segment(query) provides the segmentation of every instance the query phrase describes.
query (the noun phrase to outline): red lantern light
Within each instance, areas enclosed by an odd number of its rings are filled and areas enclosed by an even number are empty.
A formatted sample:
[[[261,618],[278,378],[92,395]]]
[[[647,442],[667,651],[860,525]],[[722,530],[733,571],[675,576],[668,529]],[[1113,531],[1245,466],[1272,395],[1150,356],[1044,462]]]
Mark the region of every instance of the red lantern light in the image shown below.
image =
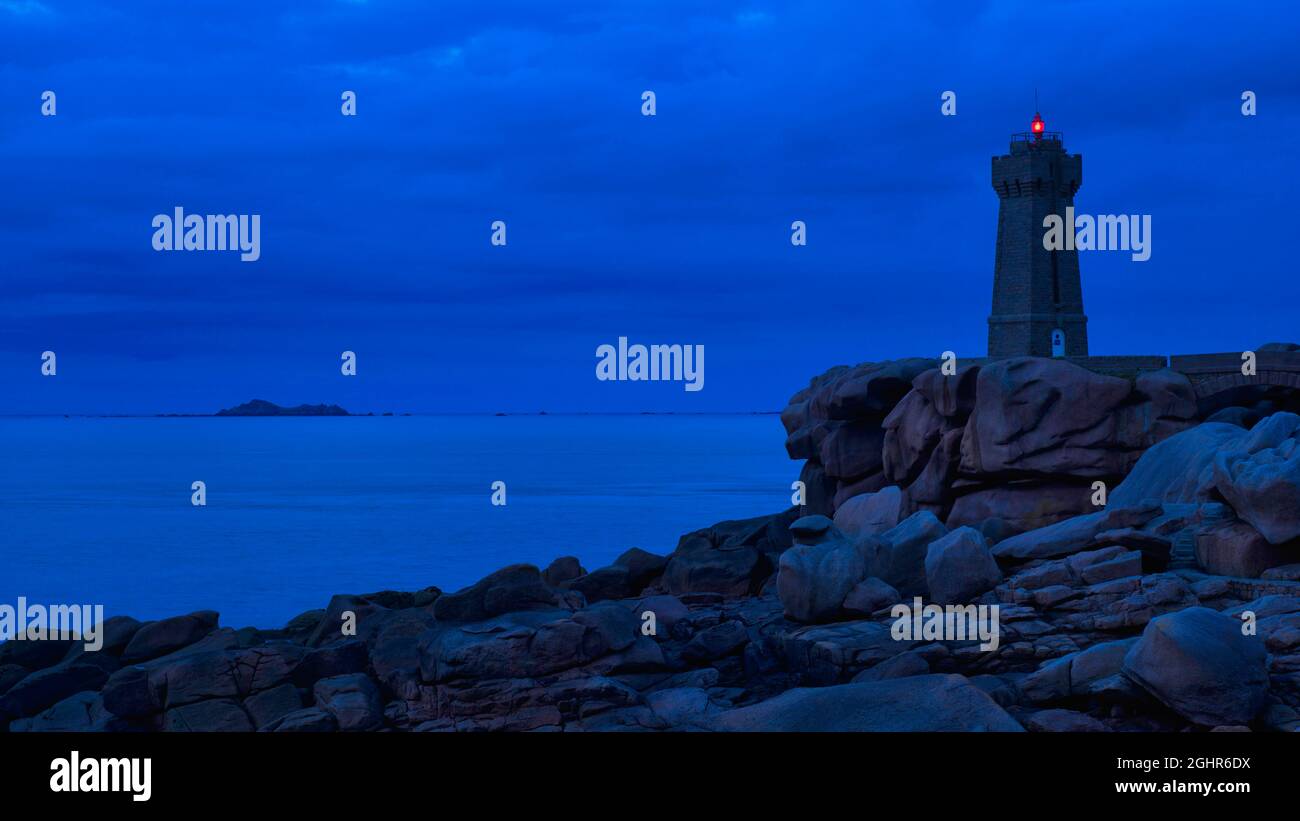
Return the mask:
[[[1032,133],[1036,136],[1041,136],[1044,131],[1045,126],[1040,114],[1036,113],[1031,125]]]

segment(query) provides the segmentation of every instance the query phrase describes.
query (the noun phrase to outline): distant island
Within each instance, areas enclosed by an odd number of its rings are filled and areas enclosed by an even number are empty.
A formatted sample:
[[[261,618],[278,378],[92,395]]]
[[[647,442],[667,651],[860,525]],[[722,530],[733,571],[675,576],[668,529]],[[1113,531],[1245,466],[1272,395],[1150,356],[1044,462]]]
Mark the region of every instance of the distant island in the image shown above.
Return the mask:
[[[351,415],[348,411],[337,405],[327,405],[323,404],[311,405],[304,404],[291,407],[283,407],[263,399],[254,399],[246,403],[218,411],[215,416],[347,416]]]

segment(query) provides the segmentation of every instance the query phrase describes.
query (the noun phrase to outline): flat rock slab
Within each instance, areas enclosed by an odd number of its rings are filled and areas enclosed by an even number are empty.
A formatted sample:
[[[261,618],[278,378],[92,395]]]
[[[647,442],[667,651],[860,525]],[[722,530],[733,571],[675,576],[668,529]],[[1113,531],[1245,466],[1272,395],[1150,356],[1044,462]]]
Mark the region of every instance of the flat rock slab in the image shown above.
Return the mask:
[[[963,676],[936,674],[820,688],[797,688],[758,704],[725,712],[711,722],[715,730],[732,732],[1024,732],[1023,727],[985,693]]]

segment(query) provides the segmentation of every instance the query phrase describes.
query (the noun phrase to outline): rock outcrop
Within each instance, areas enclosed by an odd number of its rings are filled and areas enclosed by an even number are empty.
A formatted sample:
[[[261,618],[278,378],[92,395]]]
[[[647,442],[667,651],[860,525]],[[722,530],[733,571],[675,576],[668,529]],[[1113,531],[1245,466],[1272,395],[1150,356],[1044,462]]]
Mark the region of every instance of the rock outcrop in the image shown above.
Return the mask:
[[[801,476],[809,490],[808,512],[833,515],[843,531],[882,530],[919,510],[928,510],[952,527],[970,525],[986,531],[995,520],[1003,532],[1023,532],[1095,510],[1093,482],[1118,485],[1147,449],[1197,424],[1198,404],[1188,378],[1171,371],[1145,372],[1132,379],[1097,374],[1065,361],[1024,357],[962,366],[947,374],[928,360],[905,360],[830,370],[793,397],[782,415],[790,457],[806,460]]]
[[[1300,538],[1300,438],[1295,437],[1300,425],[1300,417],[1289,413],[1280,413],[1268,418],[1247,433],[1239,448],[1221,451],[1214,457],[1212,484],[1213,490],[1232,507],[1238,517],[1252,525],[1270,544],[1279,545]]]

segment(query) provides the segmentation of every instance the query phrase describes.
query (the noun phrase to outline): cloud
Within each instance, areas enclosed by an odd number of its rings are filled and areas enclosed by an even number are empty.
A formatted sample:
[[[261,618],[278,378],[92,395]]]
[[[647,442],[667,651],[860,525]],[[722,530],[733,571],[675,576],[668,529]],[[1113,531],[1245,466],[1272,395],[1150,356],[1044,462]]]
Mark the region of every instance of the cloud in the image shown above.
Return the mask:
[[[222,356],[232,369],[267,352],[331,347],[342,333],[383,348],[395,368],[418,372],[432,351],[459,349],[467,373],[494,373],[508,348],[585,352],[594,335],[655,333],[746,344],[754,361],[786,364],[711,381],[702,401],[770,408],[829,363],[949,349],[983,354],[997,204],[988,186],[988,159],[1028,122],[1037,88],[1044,116],[1086,160],[1081,209],[1154,214],[1157,253],[1140,271],[1102,254],[1081,260],[1095,351],[1166,350],[1188,335],[1199,345],[1232,347],[1246,320],[1214,313],[1223,270],[1253,294],[1295,294],[1279,237],[1290,231],[1277,193],[1300,169],[1291,147],[1300,88],[1291,38],[1297,12],[1280,3],[1246,4],[1211,15],[1185,4],[857,3],[654,2],[340,3],[292,7],[240,1],[212,10],[173,2],[37,4],[8,0],[4,38],[7,126],[0,134],[1,241],[8,252],[0,310],[0,355],[22,358],[52,337],[137,358]],[[218,255],[153,253],[150,217],[179,205],[198,213],[261,213],[264,258],[253,265]],[[1257,300],[1249,322],[1286,337],[1286,298]],[[546,405],[586,408],[597,386],[567,382]],[[175,375],[227,401],[221,369],[188,375]],[[1243,87],[1260,94],[1260,118],[1242,118],[1236,110]],[[791,219],[808,221],[810,246],[795,250],[787,242]],[[509,246],[494,250],[486,241],[492,219],[508,221]],[[482,402],[505,407],[511,388],[485,379]],[[38,116],[40,89],[59,92],[59,116]],[[0,395],[0,413],[25,409],[30,392]],[[957,91],[958,117],[939,117],[939,94]],[[342,90],[358,92],[358,117],[339,116]],[[642,90],[657,91],[659,115],[640,116]],[[162,389],[136,398],[145,409],[168,401]],[[101,393],[77,398],[92,411]]]
[[[53,12],[48,6],[35,0],[0,0],[0,10],[19,16],[34,15],[49,15]]]

